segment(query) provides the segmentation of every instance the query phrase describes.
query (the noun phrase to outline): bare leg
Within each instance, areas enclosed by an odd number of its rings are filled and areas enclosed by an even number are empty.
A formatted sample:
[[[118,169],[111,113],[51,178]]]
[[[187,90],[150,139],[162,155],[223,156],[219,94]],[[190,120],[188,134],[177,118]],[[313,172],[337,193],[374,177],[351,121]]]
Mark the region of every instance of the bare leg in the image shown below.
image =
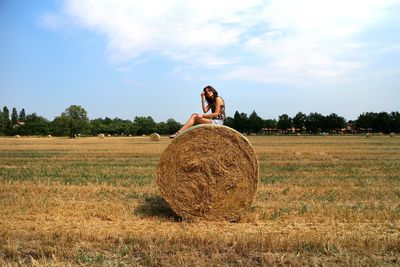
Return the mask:
[[[177,136],[180,132],[184,131],[189,128],[196,124],[210,124],[211,122],[211,120],[206,118],[199,118],[198,119],[197,114],[192,114],[190,118],[188,120],[182,127],[178,132],[170,136],[170,138],[173,138]]]
[[[198,120],[200,120],[197,116],[197,114],[192,114],[190,118],[188,120],[182,127],[179,131],[180,132],[181,132],[191,127],[197,123],[198,123]]]

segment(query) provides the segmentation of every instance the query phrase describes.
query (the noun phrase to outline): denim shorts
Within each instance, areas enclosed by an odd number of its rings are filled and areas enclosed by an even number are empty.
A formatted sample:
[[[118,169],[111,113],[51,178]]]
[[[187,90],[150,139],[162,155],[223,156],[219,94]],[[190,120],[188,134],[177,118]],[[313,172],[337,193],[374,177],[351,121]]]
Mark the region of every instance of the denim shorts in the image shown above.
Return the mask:
[[[219,125],[223,125],[224,120],[218,119],[211,119],[211,123],[214,124]]]

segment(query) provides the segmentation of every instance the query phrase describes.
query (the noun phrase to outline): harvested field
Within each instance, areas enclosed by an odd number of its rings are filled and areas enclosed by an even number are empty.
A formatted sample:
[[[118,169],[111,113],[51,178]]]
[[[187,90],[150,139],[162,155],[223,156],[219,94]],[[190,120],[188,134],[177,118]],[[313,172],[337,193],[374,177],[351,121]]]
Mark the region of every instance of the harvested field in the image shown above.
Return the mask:
[[[249,139],[257,154],[260,166],[260,182],[255,200],[252,204],[249,217],[237,223],[219,222],[187,222],[176,216],[161,197],[155,182],[158,159],[171,140],[163,136],[159,142],[150,141],[148,137],[101,138],[0,138],[0,266],[34,265],[39,266],[91,265],[103,266],[237,266],[290,265],[359,265],[396,266],[400,264],[400,137],[376,136],[369,138],[362,136],[294,136],[290,137],[264,136],[251,136]]]

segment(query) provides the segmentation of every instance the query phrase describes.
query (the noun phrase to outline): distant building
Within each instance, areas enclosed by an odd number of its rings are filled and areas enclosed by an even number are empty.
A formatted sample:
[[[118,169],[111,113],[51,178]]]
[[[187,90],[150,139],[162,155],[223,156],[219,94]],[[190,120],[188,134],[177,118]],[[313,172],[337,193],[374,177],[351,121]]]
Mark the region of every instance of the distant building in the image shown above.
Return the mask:
[[[340,133],[345,134],[356,134],[358,132],[355,128],[353,123],[352,122],[348,122],[344,128],[340,129]]]
[[[25,122],[19,121],[18,121],[13,125],[13,129],[14,128],[25,125]]]

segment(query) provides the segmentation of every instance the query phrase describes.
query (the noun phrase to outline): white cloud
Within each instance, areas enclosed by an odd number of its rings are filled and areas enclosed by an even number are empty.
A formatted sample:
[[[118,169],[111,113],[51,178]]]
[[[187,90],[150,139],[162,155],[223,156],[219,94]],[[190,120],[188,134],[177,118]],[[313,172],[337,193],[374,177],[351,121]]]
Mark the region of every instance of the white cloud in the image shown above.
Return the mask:
[[[197,62],[201,64],[207,64],[203,57],[205,53],[210,60],[209,65],[224,64],[227,60],[218,56],[220,50],[237,42],[242,31],[241,27],[231,27],[225,24],[230,23],[240,24],[242,19],[235,14],[254,5],[251,1],[218,1],[214,3],[210,1],[168,1],[134,1],[122,0],[116,1],[70,0],[65,3],[65,11],[75,22],[105,35],[109,41],[109,52],[114,60],[132,59],[146,52],[158,52],[173,59]]]
[[[105,36],[108,41],[108,51],[113,61],[123,63],[146,54],[157,53],[183,64],[212,68],[218,67],[224,72],[223,79],[243,79],[269,83],[307,84],[311,82],[333,82],[354,71],[363,68],[364,60],[356,55],[365,45],[357,39],[357,35],[369,27],[378,23],[386,14],[388,7],[397,2],[393,0],[334,0],[329,1],[311,0],[296,1],[292,0],[205,1],[191,0],[154,1],[124,0],[66,0],[63,11],[58,15],[62,17],[67,16],[76,24],[93,30]],[[50,25],[54,24],[58,19],[54,16],[47,15],[44,21]]]

